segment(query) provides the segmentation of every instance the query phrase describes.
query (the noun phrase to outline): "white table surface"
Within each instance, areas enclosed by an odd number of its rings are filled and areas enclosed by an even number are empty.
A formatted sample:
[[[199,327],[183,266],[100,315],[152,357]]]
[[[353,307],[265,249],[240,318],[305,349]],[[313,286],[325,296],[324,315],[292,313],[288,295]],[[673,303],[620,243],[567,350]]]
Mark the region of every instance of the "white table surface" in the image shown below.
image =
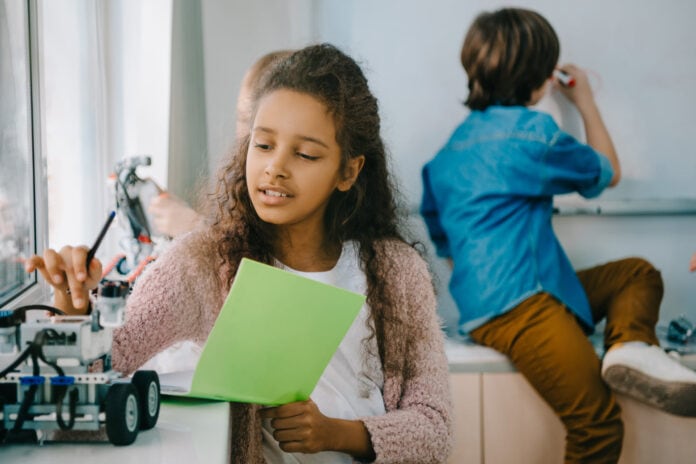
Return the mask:
[[[0,445],[0,463],[8,463],[85,464],[90,463],[119,464],[135,462],[154,464],[185,463],[189,464],[202,463],[222,464],[227,463],[227,441],[229,422],[229,404],[224,402],[211,402],[195,400],[163,398],[159,418],[156,426],[152,429],[140,432],[135,442],[128,446],[115,446],[106,441],[103,433],[91,432],[81,441],[46,441],[43,445],[33,444],[20,444]]]

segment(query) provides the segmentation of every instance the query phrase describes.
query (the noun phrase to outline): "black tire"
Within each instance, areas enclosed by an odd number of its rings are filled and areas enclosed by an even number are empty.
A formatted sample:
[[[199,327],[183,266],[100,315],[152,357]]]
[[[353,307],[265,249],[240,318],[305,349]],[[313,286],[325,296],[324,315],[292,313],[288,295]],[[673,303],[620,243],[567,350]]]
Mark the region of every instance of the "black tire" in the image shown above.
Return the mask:
[[[134,385],[130,383],[115,383],[108,390],[105,400],[106,432],[108,438],[111,443],[117,446],[129,445],[134,442],[139,431],[139,417],[140,413],[138,393]]]
[[[140,430],[149,430],[155,426],[157,422],[160,410],[160,384],[158,374],[154,371],[145,370],[143,371],[136,371],[132,378],[132,382],[138,392],[140,401]]]

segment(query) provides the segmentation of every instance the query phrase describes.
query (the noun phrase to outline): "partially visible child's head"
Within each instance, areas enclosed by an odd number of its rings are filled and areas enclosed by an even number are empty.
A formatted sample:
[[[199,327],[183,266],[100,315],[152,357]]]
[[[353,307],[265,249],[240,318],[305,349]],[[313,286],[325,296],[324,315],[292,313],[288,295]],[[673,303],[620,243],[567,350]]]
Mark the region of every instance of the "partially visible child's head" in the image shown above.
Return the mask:
[[[474,21],[465,38],[461,52],[461,61],[467,73],[469,92],[466,104],[471,109],[482,110],[491,105],[524,106],[530,103],[533,92],[541,88],[552,74],[558,60],[560,48],[558,38],[550,23],[538,13],[529,10],[516,8],[505,8],[494,12],[486,12],[479,15]]]
[[[265,74],[276,64],[293,53],[293,50],[278,50],[266,54],[261,57],[248,69],[243,78],[237,101],[236,130],[236,138],[241,138],[248,134],[249,130],[253,99],[253,95],[257,89]]]
[[[372,94],[362,70],[354,60],[331,45],[323,44],[304,48],[279,61],[264,77],[253,98],[253,110],[251,114],[252,139],[257,109],[264,98],[275,92],[287,90],[311,97],[323,105],[333,127],[341,158],[339,172],[347,167],[352,159],[364,156],[364,164],[356,180],[348,191],[335,190],[330,195],[324,216],[324,226],[327,239],[333,242],[356,240],[363,244],[377,239],[398,237],[395,200],[387,167],[387,156],[380,132],[380,122],[377,100]],[[258,217],[250,199],[246,175],[247,154],[250,150],[250,137],[246,136],[241,141],[229,165],[223,169],[218,194],[220,213],[217,224],[224,229],[242,223],[249,228],[247,236],[255,254],[272,253],[270,246],[276,229]],[[307,128],[305,136],[312,137],[311,129]],[[268,254],[256,258],[268,259]]]

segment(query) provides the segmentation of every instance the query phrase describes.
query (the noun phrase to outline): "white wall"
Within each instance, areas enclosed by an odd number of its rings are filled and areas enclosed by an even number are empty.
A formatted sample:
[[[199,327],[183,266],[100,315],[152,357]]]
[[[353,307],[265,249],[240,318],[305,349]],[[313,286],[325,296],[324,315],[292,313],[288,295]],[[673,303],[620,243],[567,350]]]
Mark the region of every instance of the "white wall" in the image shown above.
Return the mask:
[[[550,0],[521,0],[519,4],[545,13],[559,34],[562,50],[561,61],[570,60],[586,66],[591,63],[591,80],[596,86],[596,95],[623,160],[625,176],[620,189],[607,195],[625,199],[640,194],[642,185],[655,197],[680,197],[696,190],[696,158],[682,142],[694,120],[691,109],[696,103],[696,94],[690,90],[696,78],[694,73],[683,71],[696,68],[696,60],[684,48],[693,30],[685,18],[696,14],[696,4],[679,0],[654,4],[650,2],[611,2],[611,7],[600,0],[573,3]],[[391,148],[395,170],[414,211],[419,203],[421,192],[420,168],[433,156],[467,112],[461,103],[466,95],[466,78],[459,62],[460,47],[469,24],[478,12],[510,4],[502,1],[414,0],[353,1],[317,0],[315,18],[320,37],[341,46],[364,63],[372,87],[380,101],[386,141]],[[664,320],[685,313],[696,320],[696,276],[688,273],[689,254],[696,251],[696,216],[649,216],[643,217],[567,216],[555,218],[554,225],[574,265],[580,268],[627,256],[645,256],[661,270],[667,286],[662,313]],[[578,116],[558,98],[547,98],[542,107],[555,115],[568,131],[583,139]],[[439,289],[442,314],[450,324],[456,322],[456,309],[447,292],[448,266],[433,258]],[[421,219],[414,218],[416,232],[427,242]],[[680,134],[673,134],[673,126],[682,128]],[[664,63],[671,56],[674,66]],[[653,119],[660,126],[650,127]]]
[[[245,71],[262,55],[275,50],[301,47],[313,40],[311,1],[307,0],[256,0],[252,2],[241,0],[202,0],[202,14],[205,69],[206,111],[208,130],[208,148],[211,172],[214,173],[220,159],[227,154],[234,143],[236,100]]]
[[[607,198],[616,199],[696,197],[696,156],[690,156],[690,137],[696,103],[696,65],[692,45],[696,40],[696,30],[691,23],[696,14],[696,3],[685,0],[672,0],[660,3],[630,0],[567,2],[552,0],[517,0],[516,5],[534,9],[545,15],[554,26],[561,42],[561,63],[574,62],[587,70],[596,98],[622,158],[624,175],[621,185],[605,193]],[[409,197],[414,200],[420,197],[420,167],[443,143],[465,112],[461,104],[467,93],[465,74],[458,61],[461,43],[470,24],[479,12],[510,5],[502,0],[384,0],[377,2],[366,0],[316,0],[316,24],[320,37],[341,45],[366,65],[371,83],[381,102],[387,137],[397,157],[407,162],[398,163],[397,169],[407,185]],[[584,135],[579,115],[558,93],[542,102],[543,109],[551,112],[565,129],[582,139]]]
[[[696,215],[674,216],[582,216],[564,216],[555,218],[554,226],[571,260],[576,267],[583,268],[603,262],[630,256],[639,256],[648,259],[661,271],[665,286],[665,293],[661,313],[661,320],[667,320],[685,313],[692,321],[696,320],[696,275],[688,272],[690,256],[696,251]]]
[[[385,138],[393,158],[392,167],[414,212],[421,200],[420,168],[433,155],[467,113],[462,103],[466,95],[466,78],[459,62],[460,46],[469,23],[478,11],[504,6],[503,1],[419,0],[312,0],[290,2],[267,0],[254,2],[203,0],[206,87],[209,149],[213,160],[229,147],[234,133],[234,103],[243,72],[259,55],[275,48],[298,47],[315,40],[329,41],[343,48],[360,62],[380,103]],[[548,0],[526,0],[521,3],[548,14],[562,41],[562,58],[583,64],[598,56],[589,45],[578,47],[572,43],[600,43],[615,56],[617,60],[592,65],[601,70],[605,89],[598,95],[599,103],[613,110],[607,120],[610,129],[619,134],[618,149],[625,161],[629,194],[647,171],[653,179],[667,170],[679,179],[651,184],[651,188],[664,188],[671,195],[680,192],[668,190],[677,184],[691,190],[695,159],[687,147],[677,153],[642,153],[634,157],[641,136],[651,144],[660,137],[677,147],[676,139],[650,133],[644,122],[643,110],[631,106],[645,89],[615,87],[609,70],[637,69],[631,62],[641,58],[643,65],[662,62],[663,56],[652,44],[660,32],[647,28],[653,17],[662,28],[683,27],[685,16],[692,17],[696,4],[680,0],[660,3],[632,2],[625,9],[615,5],[609,10],[601,0],[573,3]],[[575,266],[582,267],[634,254],[648,258],[663,272],[667,287],[662,316],[666,319],[685,312],[696,320],[696,276],[688,273],[689,252],[696,251],[696,216],[600,217],[557,217],[554,225]],[[442,262],[433,260],[439,283],[442,312],[448,322],[456,321],[456,311],[447,292],[448,269]],[[578,132],[577,116],[549,100],[546,107],[562,116],[566,128]],[[679,69],[691,69],[696,62],[692,53],[684,53],[683,45],[664,50],[665,55],[683,54]],[[645,34],[621,34],[632,15],[646,27]],[[417,235],[428,244],[421,220],[416,215],[411,219]],[[696,94],[690,87],[682,96],[688,109]],[[654,106],[661,102],[647,94],[639,100]],[[677,121],[682,128],[691,124],[692,113],[686,112],[689,121]],[[672,85],[680,71],[668,69]],[[695,79],[687,72],[681,80]],[[644,57],[637,51],[651,49]],[[662,100],[676,106],[675,99]],[[589,31],[599,29],[598,36]],[[602,10],[606,14],[590,14]]]

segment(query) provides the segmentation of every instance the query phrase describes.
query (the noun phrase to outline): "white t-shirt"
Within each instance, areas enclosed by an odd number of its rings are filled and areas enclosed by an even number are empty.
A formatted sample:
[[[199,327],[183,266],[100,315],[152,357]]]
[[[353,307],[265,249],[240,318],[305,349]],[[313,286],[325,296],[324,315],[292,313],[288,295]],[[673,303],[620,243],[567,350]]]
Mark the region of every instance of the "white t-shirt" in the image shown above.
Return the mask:
[[[373,336],[366,345],[365,341],[371,334],[368,324],[369,308],[364,305],[320,378],[316,387],[310,396],[321,412],[328,417],[352,420],[359,417],[380,415],[385,413],[382,391],[384,382],[376,340]],[[358,244],[354,242],[345,242],[341,255],[334,268],[325,272],[299,272],[276,261],[276,266],[305,277],[342,288],[360,294],[366,294],[366,277],[362,268],[358,252]],[[290,453],[283,452],[272,435],[273,429],[270,425],[270,420],[265,420],[263,426],[263,454],[266,461],[273,464],[344,463],[353,463],[352,457],[344,453],[322,452],[314,454]]]

